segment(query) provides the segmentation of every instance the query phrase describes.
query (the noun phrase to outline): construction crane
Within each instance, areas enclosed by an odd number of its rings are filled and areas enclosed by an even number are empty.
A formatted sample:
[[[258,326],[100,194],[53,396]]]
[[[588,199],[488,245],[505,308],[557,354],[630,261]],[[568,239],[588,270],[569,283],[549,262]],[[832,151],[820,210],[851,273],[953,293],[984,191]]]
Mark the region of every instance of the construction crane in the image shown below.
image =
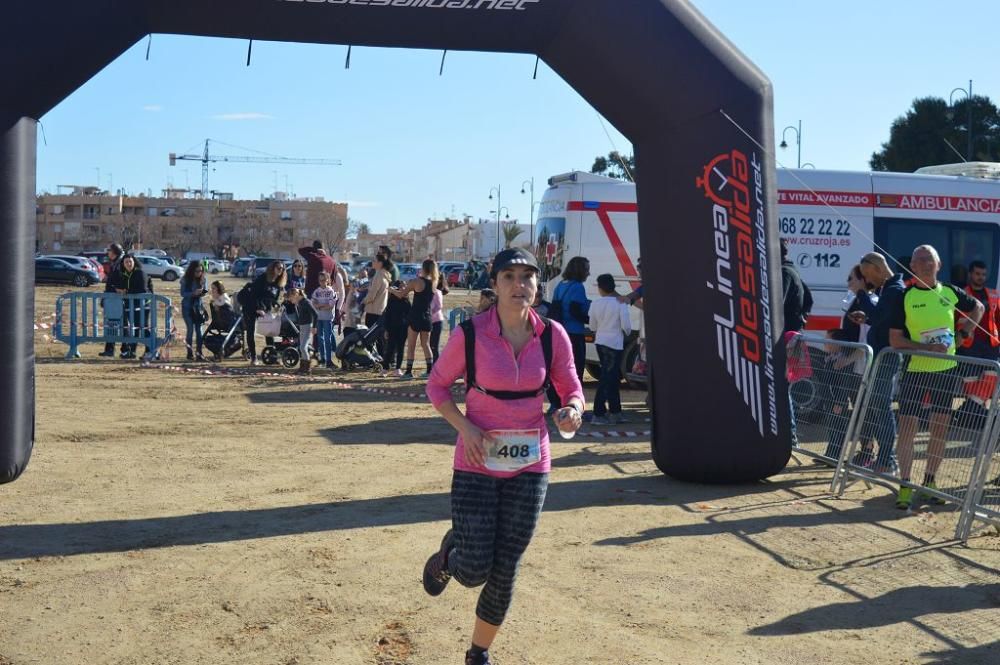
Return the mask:
[[[183,154],[169,153],[169,166],[175,166],[178,160],[199,161],[202,165],[202,197],[209,197],[208,183],[210,163],[220,162],[243,163],[259,163],[297,165],[315,165],[338,166],[343,162],[335,159],[315,159],[282,157],[262,153],[258,156],[252,156],[214,155],[210,153],[210,147],[211,139],[205,139],[203,154]],[[259,152],[237,146],[228,146],[248,151]],[[214,141],[223,145],[229,145],[218,141]]]

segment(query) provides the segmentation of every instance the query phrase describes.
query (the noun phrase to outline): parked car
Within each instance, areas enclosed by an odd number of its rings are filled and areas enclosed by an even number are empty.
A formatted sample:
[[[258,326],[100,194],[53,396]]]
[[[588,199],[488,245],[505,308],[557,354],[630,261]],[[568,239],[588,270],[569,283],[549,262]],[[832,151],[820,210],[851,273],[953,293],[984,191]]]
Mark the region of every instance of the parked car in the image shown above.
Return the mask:
[[[396,265],[398,265],[400,273],[400,279],[405,282],[416,278],[420,269],[419,264],[409,263],[401,263]]]
[[[237,258],[232,264],[230,270],[230,274],[236,277],[248,277],[247,269],[250,268],[254,261],[254,257]]]
[[[217,259],[207,259],[207,271],[211,274],[218,274],[221,272],[225,272],[226,268],[224,261]]]
[[[464,286],[465,278],[465,266],[460,266],[454,267],[454,266],[447,269],[445,273],[448,286],[453,287],[457,287]]]
[[[35,283],[58,283],[71,284],[78,287],[88,287],[101,281],[97,272],[91,266],[85,269],[61,259],[43,256],[35,259]]]
[[[256,257],[253,262],[252,267],[248,269],[248,277],[255,278],[264,273],[269,265],[277,259],[270,257]]]
[[[165,281],[176,281],[182,276],[183,272],[181,267],[172,265],[159,258],[144,255],[135,257],[141,264],[143,270],[148,277],[158,277]]]
[[[86,257],[95,260],[101,265],[106,277],[110,271],[110,263],[108,260],[106,249],[101,251],[83,251],[77,255]]]
[[[44,255],[38,258],[56,258],[64,261],[76,267],[86,270],[92,270],[97,273],[101,281],[105,281],[105,274],[104,269],[98,261],[85,256],[63,255],[50,255]]]

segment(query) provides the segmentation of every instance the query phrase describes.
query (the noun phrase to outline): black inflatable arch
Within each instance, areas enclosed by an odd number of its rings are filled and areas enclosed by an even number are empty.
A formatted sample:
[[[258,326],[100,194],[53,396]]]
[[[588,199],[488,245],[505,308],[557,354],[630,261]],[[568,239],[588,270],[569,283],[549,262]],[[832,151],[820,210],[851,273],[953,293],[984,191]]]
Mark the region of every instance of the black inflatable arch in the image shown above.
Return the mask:
[[[789,411],[782,358],[773,354],[782,326],[775,204],[771,86],[765,76],[684,0],[212,0],[45,0],[8,6],[0,32],[0,90],[0,217],[5,231],[0,238],[0,262],[14,278],[0,281],[0,301],[6,306],[0,329],[7,347],[0,359],[0,483],[15,480],[28,464],[34,437],[33,275],[36,120],[144,36],[153,32],[282,41],[537,54],[633,142],[643,178],[639,185],[640,235],[647,291],[646,328],[654,385],[653,456],[659,468],[673,477],[704,482],[735,482],[762,478],[781,470],[790,458]]]

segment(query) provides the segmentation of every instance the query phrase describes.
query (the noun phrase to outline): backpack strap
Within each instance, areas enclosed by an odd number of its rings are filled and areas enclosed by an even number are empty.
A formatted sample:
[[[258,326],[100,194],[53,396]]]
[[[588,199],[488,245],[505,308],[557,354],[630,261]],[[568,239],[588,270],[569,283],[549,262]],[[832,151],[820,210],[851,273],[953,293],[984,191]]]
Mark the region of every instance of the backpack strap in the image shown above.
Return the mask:
[[[475,330],[472,319],[468,319],[459,324],[464,334],[464,344],[466,367],[465,389],[467,394],[472,388],[478,388],[476,381],[475,356]]]
[[[541,387],[533,391],[497,391],[484,388],[476,384],[475,353],[475,331],[472,319],[464,321],[461,325],[465,339],[466,379],[466,393],[473,389],[496,399],[507,401],[537,397],[545,394],[551,385],[550,374],[551,370],[553,350],[552,339],[552,323],[546,317],[540,317],[545,327],[540,337],[545,365],[545,378]]]
[[[541,391],[547,391],[551,386],[551,380],[550,376],[553,357],[552,328],[552,322],[544,317],[540,317],[545,327],[540,337],[545,365],[545,379]]]

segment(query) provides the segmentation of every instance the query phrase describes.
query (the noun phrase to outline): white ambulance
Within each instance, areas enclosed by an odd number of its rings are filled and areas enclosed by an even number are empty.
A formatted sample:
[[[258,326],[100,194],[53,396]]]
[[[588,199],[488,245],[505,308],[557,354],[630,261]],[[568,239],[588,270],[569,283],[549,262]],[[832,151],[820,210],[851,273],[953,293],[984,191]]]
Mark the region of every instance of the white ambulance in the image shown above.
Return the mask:
[[[989,287],[996,288],[1000,262],[1000,164],[969,163],[923,168],[916,174],[806,170],[778,170],[778,220],[780,236],[788,241],[789,255],[812,292],[815,303],[808,327],[816,330],[838,327],[847,303],[847,275],[862,256],[878,247],[889,254],[891,267],[900,272],[897,261],[908,267],[910,253],[919,244],[931,244],[939,251],[943,264],[941,280],[964,286],[967,266],[972,260],[983,260],[990,268]],[[623,294],[640,284],[636,261],[640,256],[635,188],[632,183],[582,172],[573,172],[551,177],[539,209],[534,248],[543,273],[548,298],[552,295],[566,261],[577,255],[590,259],[591,276],[586,287],[590,299],[598,297],[594,280],[602,272],[614,275]],[[635,332],[624,355],[623,372],[629,372],[639,351]],[[588,371],[597,376],[598,358],[592,346],[588,348]],[[633,330],[640,331],[641,312],[633,307]]]

